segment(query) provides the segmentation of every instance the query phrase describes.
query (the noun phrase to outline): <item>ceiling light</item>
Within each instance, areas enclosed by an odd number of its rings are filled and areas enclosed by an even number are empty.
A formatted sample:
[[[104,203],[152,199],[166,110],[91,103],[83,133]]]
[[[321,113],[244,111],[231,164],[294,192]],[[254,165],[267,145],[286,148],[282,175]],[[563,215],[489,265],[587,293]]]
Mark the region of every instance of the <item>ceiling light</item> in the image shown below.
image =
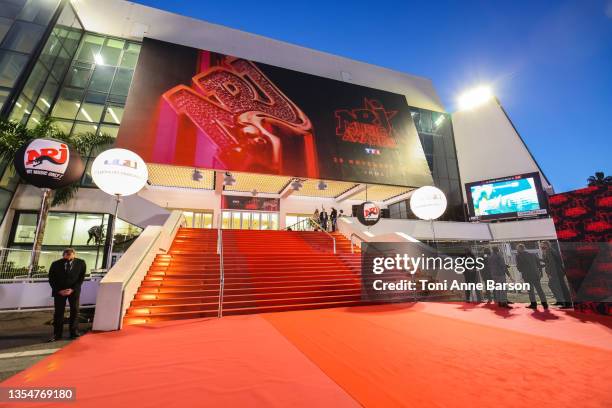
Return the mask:
[[[326,190],[328,186],[327,185],[322,179],[321,181],[319,181],[318,185],[318,189],[321,190]]]
[[[102,56],[98,53],[93,55],[95,63],[100,65],[104,65],[104,61]]]
[[[223,184],[227,186],[232,186],[236,183],[236,179],[234,178],[230,172],[226,172],[224,176],[224,179]]]
[[[292,183],[291,182],[291,186],[294,191],[298,191],[302,188],[303,184],[303,182],[299,179],[294,179]]]
[[[489,86],[483,85],[467,91],[460,95],[458,99],[459,110],[467,110],[472,109],[481,105],[493,98],[493,91]]]
[[[440,126],[444,121],[445,118],[444,115],[440,115],[435,121],[434,123],[436,127],[440,127]]]
[[[194,169],[192,175],[192,180],[198,182],[203,178],[203,176],[201,172],[197,169]]]

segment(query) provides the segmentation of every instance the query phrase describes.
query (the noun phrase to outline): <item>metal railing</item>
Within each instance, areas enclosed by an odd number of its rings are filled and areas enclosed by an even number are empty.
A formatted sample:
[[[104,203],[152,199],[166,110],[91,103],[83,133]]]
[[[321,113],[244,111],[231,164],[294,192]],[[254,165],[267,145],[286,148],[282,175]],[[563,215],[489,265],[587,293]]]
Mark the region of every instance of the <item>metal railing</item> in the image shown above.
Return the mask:
[[[336,239],[329,232],[322,228],[322,226],[313,218],[309,218],[301,221],[285,228],[284,230],[294,230],[293,227],[303,223],[308,223],[310,229],[295,229],[295,231],[319,231],[323,232],[327,235],[332,239],[333,249],[333,253],[336,254]]]
[[[221,215],[220,213],[218,218],[217,239],[217,253],[219,256],[219,270],[220,276],[219,289],[218,312],[218,318],[221,318],[223,314],[223,306],[224,284],[224,266],[223,243],[223,235],[221,226]]]

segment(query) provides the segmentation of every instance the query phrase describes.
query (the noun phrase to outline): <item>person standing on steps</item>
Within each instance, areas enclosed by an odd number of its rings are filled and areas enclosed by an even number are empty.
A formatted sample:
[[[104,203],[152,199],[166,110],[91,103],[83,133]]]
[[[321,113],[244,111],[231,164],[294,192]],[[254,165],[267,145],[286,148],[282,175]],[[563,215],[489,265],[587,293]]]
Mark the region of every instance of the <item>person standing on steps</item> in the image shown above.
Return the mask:
[[[337,210],[333,207],[331,209],[330,216],[331,228],[332,232],[335,232],[337,228],[337,222],[338,214]]]
[[[517,255],[516,257],[517,267],[524,281],[530,285],[529,292],[530,305],[526,307],[536,310],[537,308],[536,295],[535,297],[534,288],[537,293],[545,310],[548,309],[548,304],[540,282],[541,276],[541,271],[538,258],[533,254],[526,251],[525,245],[521,243],[517,245]]]
[[[70,330],[70,337],[74,339],[80,336],[78,329],[79,298],[82,284],[85,278],[86,270],[86,265],[85,261],[76,257],[75,249],[68,248],[63,251],[63,257],[53,262],[49,269],[49,283],[51,287],[54,300],[54,316],[53,320],[54,334],[49,341],[53,342],[62,338],[66,300],[68,300],[70,308],[69,326]]]
[[[322,208],[322,210],[319,215],[319,223],[323,231],[327,231],[327,227],[328,221],[329,219],[328,214],[325,209],[326,208]]]
[[[314,231],[318,231],[318,228],[317,223],[319,223],[319,210],[317,209],[315,209],[313,216],[310,222],[311,226],[311,227],[313,230]]]

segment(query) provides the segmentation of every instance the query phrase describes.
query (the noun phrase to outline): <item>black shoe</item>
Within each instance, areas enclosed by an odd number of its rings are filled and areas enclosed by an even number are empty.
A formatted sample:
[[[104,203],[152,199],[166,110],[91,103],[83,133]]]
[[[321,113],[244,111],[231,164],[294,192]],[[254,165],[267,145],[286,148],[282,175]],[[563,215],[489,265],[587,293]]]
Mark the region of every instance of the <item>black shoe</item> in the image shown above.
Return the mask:
[[[532,303],[528,306],[526,306],[526,308],[530,308],[536,310],[537,308],[537,303]]]
[[[58,337],[54,336],[53,336],[47,341],[50,342],[56,342],[58,339]]]
[[[75,339],[80,337],[82,333],[76,332],[70,334],[70,339]]]
[[[542,303],[543,308],[546,310],[548,310],[549,306],[547,303]]]
[[[507,304],[509,304],[509,305],[514,303],[515,302],[508,301]]]
[[[562,302],[556,302],[552,305],[555,306],[564,306],[564,303]]]
[[[560,307],[560,309],[568,309],[573,308],[572,304],[570,303],[562,303]]]
[[[512,305],[511,307],[510,305],[506,303],[502,303],[500,306],[500,307],[508,309],[512,309]]]

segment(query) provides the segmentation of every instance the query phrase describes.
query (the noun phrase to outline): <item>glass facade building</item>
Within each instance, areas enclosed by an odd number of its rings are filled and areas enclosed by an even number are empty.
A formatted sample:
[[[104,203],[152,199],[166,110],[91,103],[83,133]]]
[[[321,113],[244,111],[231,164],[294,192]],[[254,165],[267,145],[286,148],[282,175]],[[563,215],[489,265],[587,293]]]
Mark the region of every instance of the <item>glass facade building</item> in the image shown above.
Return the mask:
[[[445,193],[448,204],[446,212],[440,219],[457,221],[465,220],[465,216],[459,172],[451,118],[449,114],[411,107],[411,112],[435,186],[439,188]],[[389,205],[390,214],[391,218],[403,218],[416,219],[410,208],[408,199]]]
[[[69,1],[47,0],[0,0],[0,101],[1,117],[34,127],[46,116],[53,118],[57,128],[68,135],[91,133],[103,133],[116,138],[141,45],[137,42],[86,32]],[[108,244],[109,214],[53,212],[49,213],[44,237],[40,265],[45,266],[60,255],[63,247],[75,247],[90,269],[102,267],[106,254],[105,248]],[[11,249],[9,261],[18,266],[27,266],[37,218],[35,211],[16,211],[7,244]],[[11,163],[0,163],[0,223],[4,219],[19,182]],[[140,233],[141,229],[118,218],[115,237],[115,248],[119,253]],[[85,158],[87,169],[80,187],[95,187],[88,172],[98,151],[92,151]],[[98,238],[92,236],[91,231],[95,231],[97,226],[102,231]]]

